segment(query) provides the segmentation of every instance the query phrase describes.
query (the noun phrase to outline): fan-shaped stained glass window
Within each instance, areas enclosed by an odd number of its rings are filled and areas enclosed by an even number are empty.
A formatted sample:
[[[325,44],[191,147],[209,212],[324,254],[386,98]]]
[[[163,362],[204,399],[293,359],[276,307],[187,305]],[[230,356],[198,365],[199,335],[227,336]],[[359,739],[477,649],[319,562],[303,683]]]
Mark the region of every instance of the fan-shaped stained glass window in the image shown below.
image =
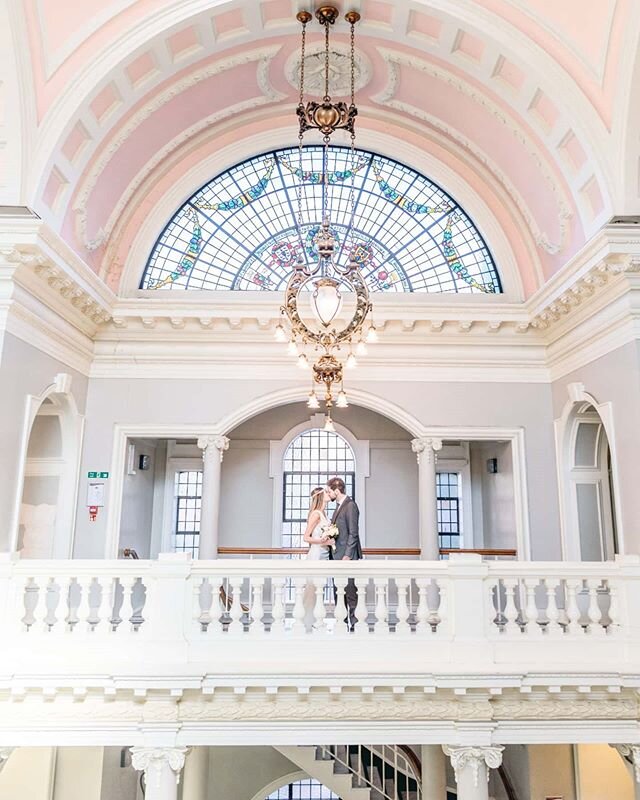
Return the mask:
[[[318,258],[314,240],[326,206],[338,246],[336,260],[344,266],[352,258],[360,264],[371,290],[387,292],[501,292],[500,280],[491,254],[478,230],[461,207],[438,186],[406,165],[369,152],[340,147],[329,148],[327,179],[323,181],[323,149],[318,146],[280,150],[252,158],[214,178],[189,199],[168,224],[152,251],[141,282],[141,289],[242,290],[283,290],[293,267],[301,259],[310,262]],[[299,203],[302,223],[297,225]]]

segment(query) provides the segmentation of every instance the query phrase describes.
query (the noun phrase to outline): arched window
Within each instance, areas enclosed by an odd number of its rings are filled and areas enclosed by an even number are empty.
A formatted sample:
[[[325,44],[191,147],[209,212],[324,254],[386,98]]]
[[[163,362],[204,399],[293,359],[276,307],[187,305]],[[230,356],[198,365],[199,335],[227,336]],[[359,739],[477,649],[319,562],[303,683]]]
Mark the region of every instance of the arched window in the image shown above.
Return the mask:
[[[317,780],[312,778],[305,778],[300,780],[292,782],[281,787],[272,792],[265,800],[341,800],[338,796]]]
[[[323,148],[313,145],[302,149],[290,148],[263,154],[237,165],[208,182],[179,209],[160,236],[147,263],[139,288],[151,290],[281,290],[299,258],[309,263],[318,259],[314,239],[322,216]],[[331,146],[328,166],[328,202],[333,232],[339,244],[337,259],[342,266],[352,258],[359,263],[372,292],[500,293],[502,289],[496,266],[484,239],[467,214],[445,191],[421,174],[403,164],[370,152]],[[300,177],[303,183],[300,192],[303,222],[299,232],[296,225]],[[355,208],[351,216],[351,197]]]
[[[355,459],[353,451],[344,438],[337,433],[318,429],[312,429],[299,434],[289,445],[283,458],[283,504],[282,527],[282,547],[304,547],[303,536],[309,507],[310,493],[315,486],[323,486],[332,476],[342,477],[345,482],[347,494],[355,499]],[[328,517],[332,514],[336,504],[330,504],[327,509]]]

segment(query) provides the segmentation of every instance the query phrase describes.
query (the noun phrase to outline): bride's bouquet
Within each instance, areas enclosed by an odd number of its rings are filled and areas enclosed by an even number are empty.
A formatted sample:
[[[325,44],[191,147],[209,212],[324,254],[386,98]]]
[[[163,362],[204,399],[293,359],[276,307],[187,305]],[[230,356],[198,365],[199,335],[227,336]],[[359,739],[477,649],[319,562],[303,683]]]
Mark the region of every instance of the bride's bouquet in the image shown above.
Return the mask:
[[[323,529],[322,532],[323,537],[331,539],[327,545],[333,549],[337,548],[336,547],[336,542],[335,541],[339,535],[339,531],[338,526],[334,524],[330,524]]]

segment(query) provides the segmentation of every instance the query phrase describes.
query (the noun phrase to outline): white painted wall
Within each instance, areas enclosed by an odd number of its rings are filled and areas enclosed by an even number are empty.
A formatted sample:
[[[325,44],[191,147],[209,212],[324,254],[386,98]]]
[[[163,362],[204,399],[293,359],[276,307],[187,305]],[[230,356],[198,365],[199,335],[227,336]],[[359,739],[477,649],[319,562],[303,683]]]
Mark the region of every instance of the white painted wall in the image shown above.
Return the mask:
[[[251,800],[263,789],[276,782],[284,784],[287,777],[299,769],[272,747],[248,747],[209,747],[209,771],[208,800]]]

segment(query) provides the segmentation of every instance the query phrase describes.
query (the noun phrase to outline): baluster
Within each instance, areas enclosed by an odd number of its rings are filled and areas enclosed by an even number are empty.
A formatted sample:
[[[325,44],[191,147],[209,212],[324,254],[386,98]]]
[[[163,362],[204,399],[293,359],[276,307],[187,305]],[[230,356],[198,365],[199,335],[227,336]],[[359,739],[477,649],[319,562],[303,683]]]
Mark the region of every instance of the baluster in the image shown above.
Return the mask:
[[[77,614],[77,623],[74,631],[87,632],[91,631],[91,625],[89,620],[90,614],[90,593],[92,578],[84,576],[76,578],[80,593],[76,614]]]
[[[582,586],[582,581],[575,579],[566,579],[567,593],[567,617],[568,619],[567,632],[574,635],[584,633],[579,622],[581,614],[577,602],[576,595],[578,588]]]
[[[369,634],[368,617],[368,611],[366,599],[366,595],[369,582],[369,578],[354,578],[357,588],[358,594],[357,603],[355,611],[355,615],[357,622],[355,626],[355,632],[360,635]]]
[[[548,636],[555,638],[562,636],[563,630],[559,623],[560,618],[560,614],[557,603],[557,588],[560,584],[559,579],[545,578],[545,584],[548,602],[546,614],[548,622],[546,628],[546,632]]]
[[[419,600],[416,612],[417,631],[421,633],[429,631],[429,618],[430,614],[427,597],[429,579],[422,577],[415,579],[418,587]]]
[[[614,635],[618,633],[620,629],[620,609],[618,593],[618,586],[614,581],[608,580],[607,582],[610,598],[610,602],[608,614],[609,620],[609,624],[607,627],[607,635]]]
[[[539,584],[539,579],[535,578],[526,578],[524,581],[527,600],[525,608],[525,613],[526,627],[525,631],[527,635],[536,637],[542,635],[542,629],[538,622],[539,613],[536,601],[536,588]]]
[[[314,580],[315,590],[315,603],[313,611],[314,621],[314,625],[316,629],[321,629],[325,627],[325,622],[326,612],[324,600],[324,589],[326,582],[326,576],[316,576]]]
[[[33,611],[33,630],[44,631],[49,631],[48,620],[48,609],[47,605],[50,581],[42,576],[38,579],[37,590],[37,599]]]
[[[602,613],[599,604],[599,591],[601,584],[600,579],[588,579],[587,584],[589,595],[589,604],[587,614],[589,622],[587,632],[590,636],[597,637],[606,635],[606,631],[602,624]]]
[[[277,577],[272,579],[273,595],[272,614],[273,620],[271,630],[281,631],[284,627],[285,613],[285,608],[283,600],[283,594],[285,586],[285,577]]]
[[[376,603],[374,613],[376,620],[374,631],[378,635],[386,634],[390,632],[389,618],[390,614],[388,607],[386,593],[388,583],[388,579],[384,578],[375,578],[374,582],[376,599]]]
[[[137,580],[137,577],[129,575],[119,576],[119,581],[122,587],[123,595],[122,604],[120,609],[119,616],[121,621],[118,625],[118,631],[129,632],[134,629],[132,621],[133,613],[133,588]]]
[[[68,623],[70,611],[70,595],[71,579],[67,577],[58,578],[56,582],[58,589],[58,601],[55,610],[55,616],[51,630],[52,635],[58,636],[63,635],[69,632],[70,628]]]
[[[442,579],[435,582],[435,588],[439,590],[439,604],[437,609],[430,614],[432,620],[432,624],[436,624],[436,630],[435,632],[442,635],[446,631],[448,619],[448,601],[449,583]]]
[[[347,582],[347,578],[341,575],[334,578],[334,584],[336,588],[336,598],[334,612],[335,623],[333,630],[333,634],[337,636],[345,636],[348,632],[347,627],[343,621],[347,615],[347,611],[345,599],[345,590]]]
[[[113,626],[112,622],[113,616],[113,604],[114,596],[113,592],[114,580],[112,577],[103,576],[99,582],[100,592],[100,597],[97,614],[98,618],[97,625],[97,631],[101,634],[109,634],[113,632]]]
[[[504,612],[505,621],[504,630],[506,634],[516,634],[521,632],[518,623],[518,610],[515,599],[519,586],[518,578],[504,578],[503,582],[505,589],[505,605]]]
[[[230,622],[227,628],[227,632],[233,635],[238,635],[242,633],[244,628],[242,620],[243,611],[241,601],[241,594],[243,578],[239,576],[233,576],[229,582],[231,586],[231,604],[229,610],[229,616]]]
[[[192,593],[192,615],[193,629],[196,634],[202,634],[203,628],[208,631],[208,626],[211,622],[211,618],[209,614],[205,614],[201,602],[203,595],[206,579],[195,576],[191,579]]]
[[[409,579],[403,577],[395,579],[398,595],[396,633],[406,633],[410,631],[409,618],[409,611],[407,603],[407,591],[409,584]]]
[[[252,593],[250,613],[251,625],[250,623],[249,631],[255,634],[264,633],[266,629],[262,621],[264,614],[263,597],[264,577],[255,577],[252,582]]]
[[[296,632],[305,632],[305,619],[306,611],[304,605],[304,593],[307,586],[307,580],[312,582],[314,578],[307,578],[298,576],[292,579],[294,595],[291,624],[290,630]]]

